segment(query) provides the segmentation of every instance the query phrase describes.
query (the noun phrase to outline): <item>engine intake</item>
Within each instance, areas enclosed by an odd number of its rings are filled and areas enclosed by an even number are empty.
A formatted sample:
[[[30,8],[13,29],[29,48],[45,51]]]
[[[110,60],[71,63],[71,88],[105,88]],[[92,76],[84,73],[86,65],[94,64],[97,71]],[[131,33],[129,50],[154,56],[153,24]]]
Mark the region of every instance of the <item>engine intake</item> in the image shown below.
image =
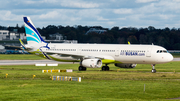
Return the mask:
[[[122,68],[134,68],[138,65],[136,64],[125,64],[119,63],[115,63],[115,66]]]
[[[102,65],[102,61],[99,59],[86,59],[82,61],[81,64],[83,67],[94,68],[100,68]]]

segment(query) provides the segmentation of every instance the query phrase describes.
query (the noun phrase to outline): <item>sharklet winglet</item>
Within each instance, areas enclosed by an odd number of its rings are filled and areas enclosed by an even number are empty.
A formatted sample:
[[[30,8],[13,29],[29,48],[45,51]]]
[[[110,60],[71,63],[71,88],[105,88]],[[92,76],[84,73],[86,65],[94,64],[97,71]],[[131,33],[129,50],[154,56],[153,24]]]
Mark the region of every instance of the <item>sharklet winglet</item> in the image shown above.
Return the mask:
[[[19,39],[20,43],[24,50],[25,49],[27,48],[25,46],[21,39]]]

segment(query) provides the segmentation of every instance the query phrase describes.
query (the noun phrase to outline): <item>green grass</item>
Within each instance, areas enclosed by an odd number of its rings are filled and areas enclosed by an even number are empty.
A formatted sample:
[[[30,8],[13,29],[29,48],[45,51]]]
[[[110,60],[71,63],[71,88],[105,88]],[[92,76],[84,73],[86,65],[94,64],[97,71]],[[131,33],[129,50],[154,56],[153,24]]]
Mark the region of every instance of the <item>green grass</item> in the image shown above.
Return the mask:
[[[0,54],[0,60],[40,60],[45,58],[41,58],[41,57],[30,54]]]
[[[179,93],[180,85],[180,62],[171,62],[169,63],[156,65],[157,73],[151,73],[151,65],[140,65],[138,64],[136,68],[130,69],[122,69],[121,67],[119,72],[117,72],[117,67],[110,65],[111,71],[100,71],[100,68],[94,69],[88,68],[87,71],[77,71],[78,64],[63,64],[56,67],[37,67],[33,65],[19,66],[0,66],[0,101],[8,101],[12,100],[15,101],[24,100],[33,101],[37,101],[41,100],[46,101],[52,100],[53,101],[61,100],[70,101],[74,100],[83,101],[91,101],[102,100],[108,101],[117,100],[117,101],[121,100],[125,100],[129,101],[130,100],[137,101],[150,100],[159,101],[166,100],[170,98],[175,98],[180,97],[180,91]],[[82,77],[82,82],[70,81],[52,81],[50,77],[53,75],[64,76]],[[75,71],[71,73],[42,73],[42,69],[72,69]],[[146,89],[144,93],[144,83],[146,85]],[[8,73],[8,77],[5,78],[6,73]],[[33,75],[37,76],[33,79]]]

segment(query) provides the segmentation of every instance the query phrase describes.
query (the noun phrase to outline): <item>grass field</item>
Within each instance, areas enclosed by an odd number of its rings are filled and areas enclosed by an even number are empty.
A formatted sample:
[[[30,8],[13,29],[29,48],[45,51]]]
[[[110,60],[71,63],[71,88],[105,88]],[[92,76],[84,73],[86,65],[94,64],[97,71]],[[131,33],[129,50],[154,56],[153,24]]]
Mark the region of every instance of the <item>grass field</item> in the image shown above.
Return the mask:
[[[78,64],[63,64],[56,67],[36,67],[32,65],[20,66],[0,66],[0,101],[17,101],[22,100],[33,101],[37,101],[41,100],[46,101],[52,100],[53,101],[62,100],[68,101],[76,100],[81,101],[104,100],[109,101],[114,100],[139,100],[153,100],[151,101],[167,100],[170,98],[176,98],[180,97],[180,91],[179,93],[180,85],[180,62],[171,62],[169,63],[156,65],[157,73],[151,73],[151,66],[143,64],[138,64],[136,68],[132,69],[124,69],[120,68],[110,65],[110,71],[103,71],[99,68],[93,69],[88,68],[87,71],[77,71]],[[29,55],[4,55],[0,54],[0,60],[38,60],[43,58],[36,56],[28,54]],[[82,82],[68,81],[52,81],[50,77],[53,75],[60,76],[65,76],[82,77]],[[75,71],[72,73],[41,73],[42,69],[72,69]],[[180,53],[172,55],[175,57],[180,57]],[[120,69],[119,73],[116,69]],[[37,76],[33,79],[33,75]],[[145,85],[145,93],[144,90],[144,83]],[[7,78],[4,77],[8,74]]]
[[[0,54],[0,60],[38,60],[45,59],[38,56],[36,56],[32,54]]]
[[[151,65],[142,65],[138,64],[136,68],[130,69],[122,69],[121,67],[119,72],[117,72],[117,67],[110,65],[110,71],[100,71],[100,68],[92,69],[88,68],[87,71],[77,71],[78,64],[63,64],[56,67],[36,67],[32,65],[20,66],[0,66],[0,101],[11,101],[9,100],[17,101],[21,100],[34,101],[50,101],[48,100],[57,101],[61,100],[70,101],[74,100],[83,101],[93,101],[102,100],[104,101],[123,100],[130,101],[128,100],[139,101],[149,100],[156,101],[164,101],[170,98],[176,98],[180,97],[180,62],[169,62],[171,63],[156,65],[157,73],[151,73]],[[60,76],[65,76],[82,77],[82,82],[70,81],[52,81],[50,77],[53,75]],[[42,73],[42,69],[72,69],[75,71],[71,73]],[[6,73],[9,75],[5,78]],[[33,79],[33,75],[37,76]],[[144,90],[144,83],[145,85],[145,93]]]

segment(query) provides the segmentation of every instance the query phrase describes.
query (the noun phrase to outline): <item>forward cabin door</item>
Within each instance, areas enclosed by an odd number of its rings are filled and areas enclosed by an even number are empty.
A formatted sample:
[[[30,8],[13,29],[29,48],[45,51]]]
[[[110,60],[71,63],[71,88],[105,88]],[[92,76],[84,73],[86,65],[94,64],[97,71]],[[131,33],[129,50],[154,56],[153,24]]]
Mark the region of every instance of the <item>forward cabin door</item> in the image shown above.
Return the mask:
[[[153,48],[149,47],[148,46],[146,53],[146,57],[151,57],[151,49]]]
[[[77,54],[81,54],[82,48],[80,46],[77,51]]]

